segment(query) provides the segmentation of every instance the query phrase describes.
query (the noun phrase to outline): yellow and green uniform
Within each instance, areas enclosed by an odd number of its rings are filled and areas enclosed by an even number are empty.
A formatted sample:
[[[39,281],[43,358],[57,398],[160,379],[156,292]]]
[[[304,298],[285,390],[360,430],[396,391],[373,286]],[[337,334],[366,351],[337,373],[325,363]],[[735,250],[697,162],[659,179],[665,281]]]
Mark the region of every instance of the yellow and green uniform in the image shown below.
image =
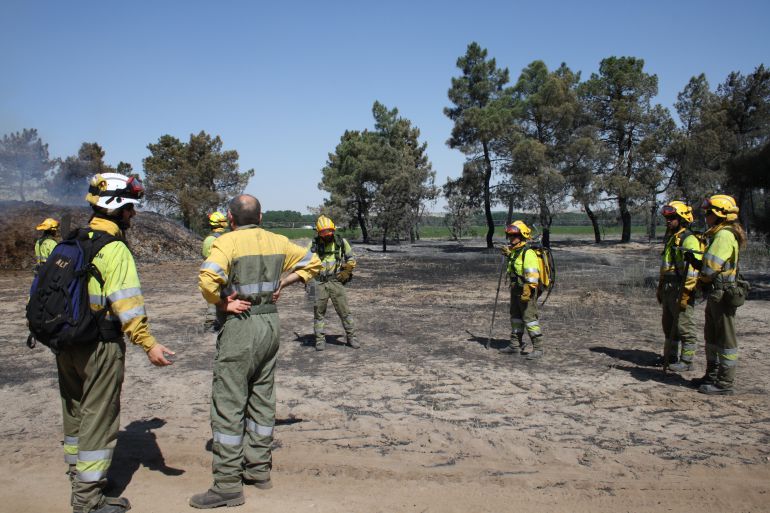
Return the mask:
[[[225,228],[216,228],[205,238],[202,244],[201,253],[204,259],[208,258],[210,254],[212,246],[215,240],[225,232]]]
[[[325,242],[319,237],[312,242],[310,248],[319,258],[322,264],[322,270],[317,279],[316,296],[314,306],[314,332],[317,346],[325,344],[326,314],[329,300],[331,300],[344,328],[349,343],[355,338],[355,327],[348,303],[346,291],[343,284],[336,278],[342,269],[354,270],[356,263],[355,256],[351,246],[347,240],[341,237],[336,236],[329,242]]]
[[[225,228],[215,228],[203,241],[201,253],[204,259],[208,258],[211,252],[211,248],[215,240],[222,235],[226,231]],[[216,321],[216,310],[215,305],[208,303],[207,310],[204,319],[204,326],[207,328],[212,328],[217,329],[218,327]]]
[[[734,383],[738,354],[738,345],[734,325],[736,309],[722,301],[725,288],[735,284],[739,257],[739,245],[736,236],[730,229],[728,223],[723,223],[708,230],[705,235],[711,236],[711,241],[703,257],[703,262],[699,278],[700,283],[710,288],[706,306],[704,334],[707,364],[706,381],[711,382],[722,388],[731,389]]]
[[[212,389],[211,424],[213,435],[213,490],[224,493],[241,491],[242,479],[261,480],[269,478],[272,462],[271,450],[275,412],[274,372],[279,344],[279,320],[276,306],[272,301],[272,294],[278,287],[283,272],[296,272],[305,283],[320,271],[321,263],[313,253],[290,242],[286,237],[268,232],[254,225],[246,225],[217,238],[199,272],[199,288],[208,303],[218,303],[222,298],[236,293],[236,298],[251,301],[252,308],[243,314],[225,316],[217,340]]]
[[[511,247],[507,263],[507,272],[510,278],[511,286],[510,318],[511,322],[511,345],[517,340],[520,347],[522,345],[523,334],[525,329],[533,344],[533,350],[543,350],[543,342],[537,307],[538,286],[540,278],[538,260],[535,251],[526,247],[527,242],[523,241]]]
[[[36,268],[40,266],[46,262],[48,257],[56,246],[57,244],[56,240],[50,234],[45,234],[36,240],[35,246]]]
[[[107,483],[107,475],[118,434],[121,389],[124,375],[125,336],[148,352],[157,342],[150,333],[140,284],[133,256],[124,242],[120,240],[105,245],[92,261],[101,274],[103,285],[95,278],[89,279],[88,290],[91,310],[97,311],[106,310],[104,320],[100,327],[101,339],[91,344],[76,346],[56,354],[63,417],[65,462],[69,465],[69,471],[72,481],[72,501],[75,512],[87,512],[100,506],[104,500],[103,490]],[[90,229],[102,231],[114,236],[123,237],[115,222],[95,217],[89,225]]]
[[[697,344],[697,338],[694,317],[694,291],[698,278],[698,270],[686,263],[683,250],[675,248],[682,247],[692,251],[696,259],[702,259],[700,240],[691,232],[683,227],[667,237],[662,254],[658,287],[662,306],[662,326],[665,338],[664,347],[664,357],[668,363],[675,363],[679,360],[686,364],[692,364]],[[686,304],[684,311],[680,307],[680,302]],[[680,290],[683,286],[683,290],[680,299]],[[679,348],[679,342],[681,342],[681,354]]]

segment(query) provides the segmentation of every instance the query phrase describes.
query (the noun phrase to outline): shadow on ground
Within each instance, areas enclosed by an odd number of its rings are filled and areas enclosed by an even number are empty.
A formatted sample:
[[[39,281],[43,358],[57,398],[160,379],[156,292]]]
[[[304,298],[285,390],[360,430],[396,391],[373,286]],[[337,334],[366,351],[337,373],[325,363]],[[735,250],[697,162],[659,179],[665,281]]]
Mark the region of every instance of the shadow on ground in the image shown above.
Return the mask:
[[[142,466],[169,476],[178,476],[184,474],[185,470],[167,466],[153,430],[159,429],[165,425],[166,421],[157,417],[152,419],[135,421],[126,426],[125,430],[119,432],[111,466],[108,472],[108,495],[119,496],[127,487],[136,471]]]

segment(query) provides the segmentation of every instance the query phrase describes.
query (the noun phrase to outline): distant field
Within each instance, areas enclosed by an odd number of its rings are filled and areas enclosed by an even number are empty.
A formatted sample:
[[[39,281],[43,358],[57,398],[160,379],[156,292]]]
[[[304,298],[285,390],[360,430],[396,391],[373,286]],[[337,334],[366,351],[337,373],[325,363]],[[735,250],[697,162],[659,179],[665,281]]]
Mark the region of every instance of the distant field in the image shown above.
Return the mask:
[[[592,226],[553,226],[551,233],[557,235],[592,236],[593,232]],[[271,232],[284,235],[291,239],[311,238],[315,236],[315,231],[311,229],[295,228],[269,228]],[[449,228],[430,226],[421,228],[420,233],[421,238],[432,239],[449,239],[450,235]],[[484,237],[486,233],[486,227],[479,226],[470,228],[462,238]],[[605,227],[603,231],[603,237],[619,235],[621,231],[621,227]],[[345,238],[356,239],[360,237],[360,232],[356,230],[343,230],[339,232]],[[646,227],[634,225],[632,229],[632,234],[642,234],[646,233]],[[500,226],[495,229],[495,237],[504,237],[504,227]],[[663,227],[659,227],[659,233],[663,233]]]

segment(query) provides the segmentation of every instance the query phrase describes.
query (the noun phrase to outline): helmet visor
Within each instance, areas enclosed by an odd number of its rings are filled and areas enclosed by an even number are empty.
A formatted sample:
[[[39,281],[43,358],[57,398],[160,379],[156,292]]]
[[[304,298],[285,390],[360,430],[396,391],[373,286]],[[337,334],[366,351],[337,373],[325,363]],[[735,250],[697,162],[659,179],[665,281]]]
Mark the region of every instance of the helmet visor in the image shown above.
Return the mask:
[[[665,217],[674,217],[678,216],[678,213],[675,207],[669,205],[665,205],[661,210],[661,214]]]
[[[138,176],[134,175],[127,180],[126,185],[126,190],[129,196],[136,199],[141,199],[144,195],[145,189],[141,180]]]

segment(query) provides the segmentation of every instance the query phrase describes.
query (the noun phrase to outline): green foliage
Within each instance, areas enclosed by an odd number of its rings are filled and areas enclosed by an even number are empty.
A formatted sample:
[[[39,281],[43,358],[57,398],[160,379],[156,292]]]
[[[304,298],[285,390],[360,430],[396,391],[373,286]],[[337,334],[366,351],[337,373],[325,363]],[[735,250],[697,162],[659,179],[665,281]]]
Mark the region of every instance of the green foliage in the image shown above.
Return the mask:
[[[48,145],[43,143],[36,129],[25,129],[20,132],[4,135],[0,143],[0,196],[8,198],[18,198],[22,201],[26,201],[28,194],[43,190],[48,171],[55,167],[55,161],[49,158]]]
[[[146,178],[145,182],[148,203],[157,207],[166,214],[178,217],[187,228],[191,228],[200,233],[207,231],[208,227],[206,217],[209,212],[222,208],[231,197],[241,193],[254,173],[253,169],[239,172],[238,153],[234,150],[222,151],[223,142],[218,135],[214,138],[202,131],[198,134],[191,134],[189,142],[185,143],[169,135],[162,135],[157,143],[147,145],[151,155],[143,160]]]
[[[655,210],[655,198],[663,189],[662,183],[666,164],[664,156],[675,126],[667,110],[661,106],[652,104],[652,98],[657,95],[657,76],[648,74],[644,70],[644,60],[632,57],[609,57],[601,61],[598,75],[594,72],[589,80],[580,85],[579,92],[587,113],[613,159],[605,169],[599,171],[602,190],[617,199],[623,225],[622,242],[630,241],[631,207],[645,200],[652,203],[651,208]]]
[[[398,109],[389,110],[379,102],[375,102],[372,111],[375,122],[375,131],[346,131],[322,171],[322,180],[318,187],[330,193],[330,199],[322,211],[334,219],[344,218],[348,226],[357,226],[361,231],[364,240],[368,243],[372,227],[378,229],[384,241],[388,234],[397,234],[412,229],[418,222],[425,202],[435,196],[433,184],[434,174],[426,155],[426,143],[419,144],[419,130],[411,125],[409,120],[398,116]]]
[[[61,164],[58,171],[52,178],[49,184],[49,192],[51,196],[56,198],[61,202],[73,204],[82,204],[86,195],[90,178],[97,173],[115,172],[115,169],[104,162],[105,152],[97,142],[91,143],[82,143],[77,156],[67,157]]]
[[[469,162],[478,162],[483,171],[480,175],[480,185],[473,190],[480,192],[487,223],[487,246],[492,248],[492,238],[494,227],[491,216],[492,199],[490,186],[495,167],[493,163],[499,143],[511,129],[514,112],[512,103],[511,92],[505,87],[509,80],[508,69],[498,69],[494,58],[487,60],[487,50],[480,47],[475,41],[467,46],[466,54],[457,59],[457,66],[461,71],[461,76],[452,78],[448,96],[454,107],[445,107],[444,112],[454,123],[450,139],[446,142],[450,148],[456,148],[466,154]]]

